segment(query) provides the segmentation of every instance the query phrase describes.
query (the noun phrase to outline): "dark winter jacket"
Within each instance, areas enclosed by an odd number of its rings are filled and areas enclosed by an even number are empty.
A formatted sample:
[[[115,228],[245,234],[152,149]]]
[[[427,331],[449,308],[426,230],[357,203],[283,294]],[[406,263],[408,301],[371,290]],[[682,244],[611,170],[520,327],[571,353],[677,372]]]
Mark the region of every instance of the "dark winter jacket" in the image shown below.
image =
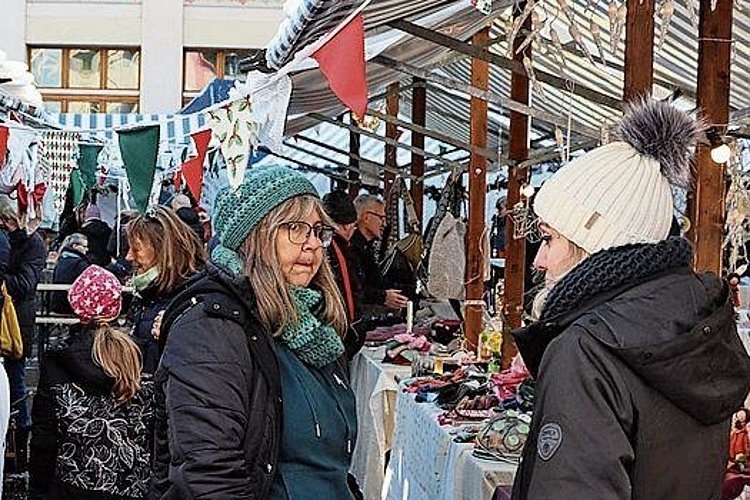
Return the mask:
[[[160,312],[165,310],[172,300],[176,296],[188,286],[191,281],[188,277],[172,290],[168,292],[160,292],[152,285],[134,296],[127,319],[133,324],[132,337],[140,348],[143,358],[143,368],[144,372],[153,374],[158,366],[160,353],[159,342],[164,342],[166,337],[157,341],[152,334],[152,327],[157,316]]]
[[[338,234],[334,234],[333,240],[327,249],[329,262],[347,311],[347,316],[350,326],[343,340],[346,350],[347,357],[351,360],[364,344],[366,336],[366,326],[361,323],[361,305],[362,289],[357,274],[357,267],[348,241]],[[348,277],[348,282],[351,290],[354,310],[352,315],[347,303],[345,286],[341,263],[336,248],[338,248],[347,265]]]
[[[55,284],[72,284],[90,264],[90,263],[85,255],[72,248],[65,248],[62,251],[54,269],[52,282]],[[67,297],[67,292],[53,292],[51,295],[50,310],[55,313],[62,314],[74,314]]]
[[[93,330],[75,331],[58,345],[46,350],[41,362],[39,386],[33,398],[30,473],[31,498],[50,500],[108,500],[145,498],[150,473],[154,406],[152,381],[144,380],[140,391],[128,402],[118,404],[111,394],[114,383],[92,359]]]
[[[192,207],[183,207],[176,210],[176,213],[181,220],[193,230],[200,242],[204,242],[204,229],[197,213]]]
[[[5,282],[6,274],[10,260],[11,249],[9,240],[4,230],[0,230],[0,285]],[[4,297],[0,294],[0,311],[3,305]]]
[[[106,222],[98,219],[93,219],[84,223],[80,229],[79,232],[87,237],[89,248],[87,256],[91,263],[102,267],[108,266],[112,260],[107,248],[112,230]]]
[[[262,328],[257,318],[254,294],[246,279],[235,279],[208,263],[205,279],[200,280],[175,299],[164,317],[162,328],[168,338],[156,376],[157,414],[154,473],[150,491],[150,499],[266,499],[275,475],[281,427],[281,393],[279,368],[270,333]]]
[[[42,239],[36,232],[29,234],[23,229],[18,229],[8,234],[11,247],[9,263],[6,275],[6,285],[9,293],[13,300],[24,344],[24,357],[30,357],[32,352],[35,328],[36,302],[36,288],[45,265],[46,257],[45,245]]]
[[[361,299],[363,304],[383,305],[385,302],[387,285],[384,280],[375,256],[372,245],[372,241],[368,242],[359,230],[355,230],[351,239],[350,244],[356,271],[357,278],[362,287]]]
[[[693,257],[682,238],[653,245],[635,245],[593,254],[558,283],[548,298],[541,322],[514,333],[517,345],[537,381],[536,398],[531,429],[513,490],[513,500],[592,499],[653,500],[668,498],[717,499],[726,461],[730,415],[741,405],[750,387],[750,362],[737,334],[726,285],[713,275],[696,275],[687,268]]]

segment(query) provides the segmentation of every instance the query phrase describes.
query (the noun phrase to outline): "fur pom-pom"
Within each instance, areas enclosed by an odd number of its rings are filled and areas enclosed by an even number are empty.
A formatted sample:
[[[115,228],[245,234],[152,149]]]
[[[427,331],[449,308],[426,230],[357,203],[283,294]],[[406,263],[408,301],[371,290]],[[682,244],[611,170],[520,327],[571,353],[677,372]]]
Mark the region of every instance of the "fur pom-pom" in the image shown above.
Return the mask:
[[[641,154],[651,157],[659,163],[661,171],[671,184],[683,187],[689,186],[692,180],[693,160],[693,149],[699,137],[705,130],[705,125],[701,120],[692,118],[686,113],[665,102],[646,98],[642,98],[626,106],[625,115],[619,127],[619,136],[621,140],[628,143]]]

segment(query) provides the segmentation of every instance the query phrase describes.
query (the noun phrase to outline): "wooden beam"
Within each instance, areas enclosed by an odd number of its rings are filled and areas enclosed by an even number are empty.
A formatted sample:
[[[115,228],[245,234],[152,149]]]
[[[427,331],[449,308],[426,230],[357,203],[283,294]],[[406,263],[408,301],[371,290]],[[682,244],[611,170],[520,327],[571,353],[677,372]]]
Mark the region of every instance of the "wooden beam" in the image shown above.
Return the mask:
[[[710,125],[714,124],[724,131],[729,115],[731,37],[733,3],[728,1],[720,1],[716,3],[715,10],[711,9],[711,0],[700,0],[699,41],[698,52],[698,107]],[[722,243],[724,226],[725,198],[725,165],[719,165],[713,162],[710,156],[710,146],[699,143],[693,216],[694,228],[692,235],[695,247],[695,268],[699,271],[711,271],[720,275],[722,266]]]
[[[653,80],[653,64],[654,58],[653,54],[654,34],[654,0],[627,0],[626,34],[624,64],[624,89],[623,96],[625,101],[631,101],[639,96],[652,94]]]
[[[522,62],[509,59],[478,46],[470,45],[459,40],[435,31],[417,25],[404,20],[400,19],[387,23],[392,27],[436,44],[468,55],[473,58],[480,59],[517,74],[526,75]],[[622,101],[593,89],[588,88],[576,81],[573,93],[596,103],[618,110],[622,110]],[[536,70],[536,76],[539,81],[570,93],[568,82],[565,78],[541,71]]]
[[[468,94],[469,96],[497,104],[509,110],[515,111],[551,124],[567,129],[569,124],[566,116],[549,113],[516,103],[495,93],[468,85],[453,79],[439,76],[412,65],[398,61],[382,55],[374,56],[370,61],[413,76],[419,76],[432,83]],[[590,138],[600,138],[600,131],[582,124],[572,119],[569,126],[571,131]]]
[[[507,333],[511,329],[520,327],[524,308],[524,281],[526,261],[525,238],[514,239],[515,227],[512,217],[506,217],[506,230],[505,241],[506,259],[503,310],[504,325]],[[521,163],[529,158],[528,116],[512,111],[510,115],[508,150],[508,159],[519,163],[508,167],[507,207],[510,212],[516,204],[524,202],[521,198],[521,187],[529,182],[529,167]],[[529,79],[525,73],[521,74],[513,72],[511,76],[510,92],[512,100],[528,106],[530,100]],[[508,368],[517,353],[517,349],[511,335],[507,334],[503,336],[502,355],[502,368]],[[531,44],[521,53],[517,52],[523,41],[520,36],[514,40],[514,59],[522,64],[524,56],[531,57]],[[527,18],[523,26],[527,31],[531,28],[530,18]],[[525,3],[518,6],[522,9]]]
[[[386,136],[394,141],[398,139],[399,133],[397,123],[394,123],[391,119],[398,121],[397,118],[399,111],[400,83],[395,82],[387,86],[386,97]],[[385,152],[384,163],[386,170],[384,177],[384,199],[390,199],[389,195],[395,180],[395,175],[390,169],[396,170],[398,168],[397,161],[397,150],[396,145],[385,143]]]
[[[428,158],[435,159],[445,163],[450,166],[461,167],[458,163],[444,158],[441,155],[432,153],[405,143],[400,142],[390,138],[382,136],[364,129],[360,129],[354,125],[343,123],[316,112],[308,113],[311,118],[351,130],[358,131],[362,135],[390,144],[414,152],[418,152]],[[411,178],[410,175],[404,177]]]
[[[348,174],[349,184],[349,188],[348,193],[351,200],[357,197],[361,186],[361,179],[360,174],[361,168],[359,159],[360,149],[360,134],[350,129],[349,132],[349,166],[351,167]],[[353,113],[349,113],[349,120],[351,124],[353,121]]]
[[[475,153],[483,156],[493,161],[497,161],[498,157],[497,152],[487,148],[478,148],[470,144],[447,134],[418,125],[401,120],[391,115],[382,113],[376,110],[368,109],[366,114],[373,116],[386,122],[386,128],[391,124],[394,128],[401,127],[413,132],[417,132],[460,149]]]
[[[411,172],[415,179],[411,181],[410,191],[419,224],[420,232],[423,224],[423,197],[424,187],[422,179],[425,171],[425,160],[424,156],[418,153],[412,152],[411,159]],[[426,121],[426,82],[421,78],[415,77],[412,93],[412,109],[411,118],[413,123],[419,127],[424,128]],[[417,131],[411,133],[411,144],[417,148],[424,149],[425,145],[425,139],[423,134]]]
[[[486,196],[486,158],[476,154],[471,154],[469,173],[469,203],[466,257],[466,273],[465,334],[469,349],[476,350],[480,333],[482,329],[484,304],[482,299],[484,292],[483,245],[483,236],[486,230],[485,212]],[[472,145],[483,148],[487,146],[488,105],[486,100],[473,96],[471,100],[470,136]],[[485,60],[473,58],[471,64],[471,75],[472,87],[487,91],[489,85],[489,64]],[[489,27],[485,27],[473,36],[473,43],[484,44],[489,38]]]

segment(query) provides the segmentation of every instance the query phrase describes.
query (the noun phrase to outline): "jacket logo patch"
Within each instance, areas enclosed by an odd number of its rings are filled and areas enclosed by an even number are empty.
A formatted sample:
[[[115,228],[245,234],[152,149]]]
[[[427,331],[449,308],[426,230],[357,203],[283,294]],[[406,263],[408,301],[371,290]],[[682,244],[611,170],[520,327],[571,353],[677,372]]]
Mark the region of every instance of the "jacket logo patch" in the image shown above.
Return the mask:
[[[561,444],[563,435],[561,427],[556,423],[547,423],[541,428],[538,439],[537,448],[538,456],[544,461],[551,459]]]

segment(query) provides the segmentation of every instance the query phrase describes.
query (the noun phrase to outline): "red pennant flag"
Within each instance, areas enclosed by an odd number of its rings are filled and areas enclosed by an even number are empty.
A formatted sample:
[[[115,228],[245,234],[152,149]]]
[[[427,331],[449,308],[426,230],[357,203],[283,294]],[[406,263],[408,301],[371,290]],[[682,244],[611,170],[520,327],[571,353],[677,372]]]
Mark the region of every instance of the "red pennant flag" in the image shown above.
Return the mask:
[[[357,14],[334,36],[311,56],[317,61],[322,72],[328,81],[330,87],[337,97],[360,118],[364,118],[367,107],[368,99],[364,52],[364,31],[363,18],[361,14]]]
[[[202,190],[203,168],[204,162],[211,137],[211,129],[205,129],[191,135],[196,147],[197,156],[183,163],[182,168],[182,174],[192,195],[196,200],[200,200]]]
[[[8,128],[0,125],[0,169],[4,165],[7,152],[7,144],[9,132]]]

